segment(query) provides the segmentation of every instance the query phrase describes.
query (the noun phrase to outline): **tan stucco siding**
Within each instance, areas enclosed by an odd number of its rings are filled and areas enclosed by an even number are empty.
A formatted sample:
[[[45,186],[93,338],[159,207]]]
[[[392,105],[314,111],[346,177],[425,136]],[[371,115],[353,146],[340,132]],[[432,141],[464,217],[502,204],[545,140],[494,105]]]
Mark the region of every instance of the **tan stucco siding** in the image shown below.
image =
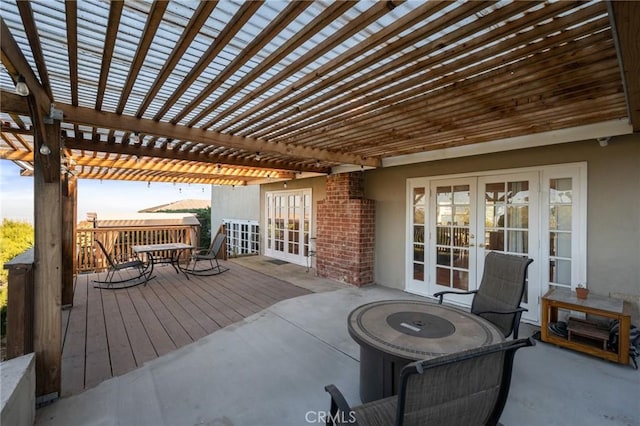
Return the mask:
[[[375,282],[386,286],[403,289],[405,285],[406,178],[445,175],[587,161],[588,173],[588,210],[587,273],[589,286],[595,293],[604,294],[615,292],[640,296],[640,135],[630,135],[612,139],[607,147],[602,147],[594,140],[438,161],[373,170],[365,173],[365,197],[376,200],[376,223]]]

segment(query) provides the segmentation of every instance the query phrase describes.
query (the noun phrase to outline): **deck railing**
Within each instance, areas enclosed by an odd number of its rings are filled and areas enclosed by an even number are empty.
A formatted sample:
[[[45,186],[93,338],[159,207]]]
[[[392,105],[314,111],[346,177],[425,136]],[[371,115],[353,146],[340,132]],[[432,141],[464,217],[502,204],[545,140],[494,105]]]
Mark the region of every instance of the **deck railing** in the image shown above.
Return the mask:
[[[108,268],[108,260],[94,242],[97,238],[109,253],[116,261],[126,261],[135,258],[135,254],[132,249],[133,245],[159,244],[170,243],[186,243],[194,246],[198,246],[200,226],[182,226],[148,227],[119,227],[78,229],[76,233],[77,254],[76,259],[76,273],[89,272],[99,272]]]

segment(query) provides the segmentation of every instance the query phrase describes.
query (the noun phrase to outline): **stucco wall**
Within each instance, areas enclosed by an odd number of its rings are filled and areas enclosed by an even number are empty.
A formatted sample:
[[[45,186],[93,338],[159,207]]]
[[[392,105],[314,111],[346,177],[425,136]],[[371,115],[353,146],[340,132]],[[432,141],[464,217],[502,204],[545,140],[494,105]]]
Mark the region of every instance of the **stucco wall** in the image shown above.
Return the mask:
[[[214,233],[222,223],[223,218],[224,219],[258,220],[260,216],[260,187],[257,185],[250,185],[246,186],[235,187],[225,186],[213,186],[211,193],[211,228]]]
[[[443,175],[585,161],[588,165],[588,256],[587,276],[590,289],[599,294],[619,293],[640,296],[640,134],[613,138],[607,147],[602,147],[594,140],[446,160],[373,170],[365,173],[365,197],[376,201],[376,220],[375,281],[383,285],[403,289],[405,284],[405,191],[407,178]]]

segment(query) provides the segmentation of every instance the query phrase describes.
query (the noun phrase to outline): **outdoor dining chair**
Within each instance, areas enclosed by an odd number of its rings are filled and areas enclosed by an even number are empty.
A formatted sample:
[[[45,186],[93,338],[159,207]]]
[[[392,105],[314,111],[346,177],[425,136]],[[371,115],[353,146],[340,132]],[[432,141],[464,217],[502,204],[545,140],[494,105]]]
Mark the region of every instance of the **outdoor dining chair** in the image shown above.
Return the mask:
[[[445,294],[474,294],[471,308],[471,312],[482,317],[495,325],[504,334],[505,338],[512,334],[514,339],[518,339],[518,332],[521,316],[527,309],[520,306],[526,286],[527,268],[534,261],[530,258],[496,252],[489,252],[485,259],[483,276],[478,290],[464,292],[456,291],[444,291],[433,294],[438,298],[441,305]]]
[[[218,233],[208,248],[197,250],[192,256],[189,264],[184,270],[186,272],[194,275],[205,276],[217,275],[228,270],[229,269],[221,266],[218,261],[218,254],[226,238],[225,234]],[[197,269],[198,262],[208,262],[208,265],[201,269]]]
[[[505,406],[510,386],[515,352],[520,348],[536,345],[532,338],[503,342],[423,361],[417,361],[409,364],[401,370],[398,395],[374,401],[355,407],[350,407],[341,392],[333,385],[329,385],[324,388],[331,396],[331,404],[330,413],[327,417],[327,425],[341,424],[375,426],[403,425],[407,426],[440,425],[497,425]]]
[[[146,282],[145,278],[146,268],[144,263],[139,259],[134,260],[118,261],[113,257],[109,253],[101,242],[96,239],[95,242],[103,254],[109,265],[105,279],[103,281],[97,280],[93,281],[98,284],[96,287],[106,289],[117,289],[131,287]],[[125,279],[120,272],[127,269],[134,269],[137,274],[133,276],[129,275]],[[117,273],[118,279],[114,279]]]

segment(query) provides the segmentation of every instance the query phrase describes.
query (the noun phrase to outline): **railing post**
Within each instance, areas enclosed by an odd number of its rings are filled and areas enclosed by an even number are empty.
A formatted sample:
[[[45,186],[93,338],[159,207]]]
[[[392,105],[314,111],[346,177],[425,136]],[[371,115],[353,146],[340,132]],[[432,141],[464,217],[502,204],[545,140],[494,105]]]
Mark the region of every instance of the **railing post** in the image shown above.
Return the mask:
[[[8,293],[7,316],[7,359],[15,358],[33,352],[34,311],[33,306],[33,282],[34,249],[30,249],[5,264],[4,268],[8,270]]]

